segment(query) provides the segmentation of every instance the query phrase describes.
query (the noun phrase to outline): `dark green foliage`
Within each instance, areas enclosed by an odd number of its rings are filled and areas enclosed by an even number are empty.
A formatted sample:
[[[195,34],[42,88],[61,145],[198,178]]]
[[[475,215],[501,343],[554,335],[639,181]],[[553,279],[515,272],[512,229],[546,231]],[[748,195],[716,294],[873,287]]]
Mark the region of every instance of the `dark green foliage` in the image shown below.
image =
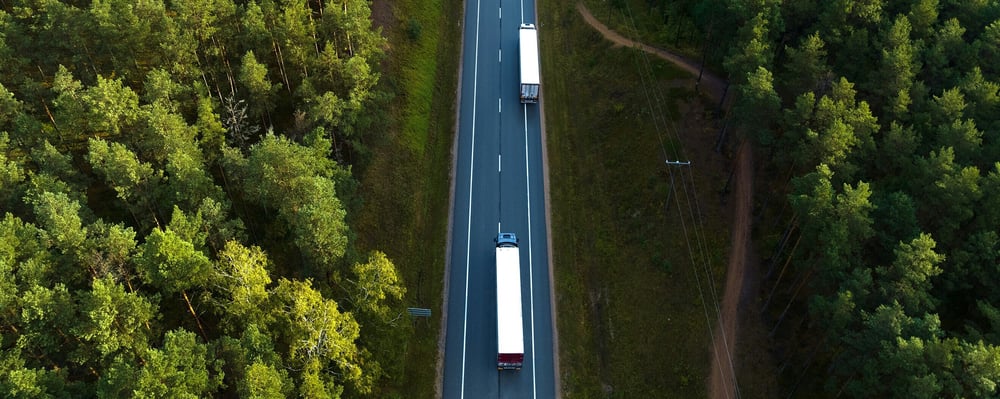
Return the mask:
[[[356,259],[344,204],[360,204],[350,166],[342,161],[363,150],[361,138],[376,136],[368,121],[384,114],[376,87],[385,39],[371,25],[368,1],[164,1],[96,0],[87,2],[17,0],[0,5],[0,248],[0,395],[7,397],[261,397],[370,395],[387,375],[380,362],[397,360],[403,355],[386,353],[373,345],[405,346],[406,330],[393,325],[403,292],[393,263],[378,251],[369,259]]]
[[[1000,370],[995,358],[1000,351],[1000,289],[997,199],[1000,195],[998,179],[1000,83],[1000,5],[986,1],[915,0],[906,2],[839,0],[826,2],[786,2],[767,12],[748,13],[750,5],[728,9],[732,16],[746,15],[730,43],[726,67],[737,85],[733,114],[744,135],[773,155],[760,169],[770,179],[766,195],[787,194],[798,250],[779,255],[796,268],[795,278],[768,282],[791,312],[771,315],[778,326],[806,326],[782,333],[776,344],[782,349],[799,348],[780,361],[793,396],[808,397],[823,386],[827,397],[996,397]],[[774,79],[749,70],[776,71]],[[778,215],[778,209],[763,209],[765,217]]]

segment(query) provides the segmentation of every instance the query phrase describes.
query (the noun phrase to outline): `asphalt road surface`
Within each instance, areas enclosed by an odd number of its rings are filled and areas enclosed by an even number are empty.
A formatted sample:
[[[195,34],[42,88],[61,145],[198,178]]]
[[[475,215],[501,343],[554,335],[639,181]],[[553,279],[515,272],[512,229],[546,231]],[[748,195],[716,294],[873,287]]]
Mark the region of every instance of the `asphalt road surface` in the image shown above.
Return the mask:
[[[536,24],[533,0],[467,0],[465,11],[463,55],[461,76],[459,128],[454,176],[455,186],[450,246],[444,366],[442,392],[443,398],[556,398],[553,353],[552,314],[544,199],[539,105],[519,103],[518,27],[523,22]],[[521,371],[500,371],[496,369],[497,344],[495,247],[493,241],[499,231],[515,233],[520,240],[520,253],[525,357]]]

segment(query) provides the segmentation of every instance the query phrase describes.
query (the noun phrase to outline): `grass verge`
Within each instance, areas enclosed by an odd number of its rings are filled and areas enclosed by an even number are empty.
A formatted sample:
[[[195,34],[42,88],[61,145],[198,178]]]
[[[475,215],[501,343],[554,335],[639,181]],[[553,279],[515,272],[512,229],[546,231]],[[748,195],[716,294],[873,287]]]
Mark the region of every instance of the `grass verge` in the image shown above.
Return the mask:
[[[710,322],[714,329],[715,302],[720,300],[728,246],[727,211],[718,194],[726,182],[727,160],[712,151],[716,130],[699,97],[692,91],[693,80],[683,72],[662,61],[625,48],[616,48],[585,24],[570,1],[546,0],[539,7],[552,211],[552,233],[563,397],[572,398],[630,398],[637,397],[682,398],[705,397],[709,364]],[[677,156],[693,162],[689,170],[675,175],[674,187],[663,159]],[[664,113],[669,126],[654,124],[654,116]]]
[[[373,16],[377,24],[382,26],[390,44],[381,84],[396,95],[390,107],[390,129],[369,144],[371,159],[359,170],[360,196],[365,203],[354,220],[359,249],[380,249],[393,260],[407,288],[404,306],[433,309],[433,317],[425,320],[406,321],[413,330],[401,365],[382,365],[392,373],[388,386],[379,387],[378,397],[435,398],[435,388],[442,296],[448,216],[452,140],[453,140],[460,28],[454,21],[460,20],[462,2],[458,0],[412,0],[380,1],[373,3]]]

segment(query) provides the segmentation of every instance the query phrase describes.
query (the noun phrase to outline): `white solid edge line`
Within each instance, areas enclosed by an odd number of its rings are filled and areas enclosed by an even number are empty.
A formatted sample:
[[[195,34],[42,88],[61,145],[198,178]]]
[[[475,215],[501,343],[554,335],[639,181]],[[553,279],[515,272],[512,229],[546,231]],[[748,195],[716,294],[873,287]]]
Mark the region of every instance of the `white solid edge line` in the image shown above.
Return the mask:
[[[531,228],[530,191],[530,177],[528,155],[528,140],[527,117],[527,105],[523,105],[524,113],[525,152],[526,188],[528,224],[529,284],[530,312],[532,363],[532,384],[533,398],[537,397],[535,350],[534,321],[533,280]]]
[[[465,274],[464,308],[463,319],[463,331],[461,379],[460,387],[461,391],[460,398],[464,399],[464,385],[467,347],[467,327],[468,305],[469,275],[470,263],[471,227],[473,180],[475,140],[476,105],[478,77],[478,54],[480,19],[480,0],[477,0],[476,34],[474,62],[473,98],[472,113],[472,133],[469,184],[469,192],[467,230],[467,242],[466,251]]]
[[[525,151],[526,181],[527,209],[528,218],[529,270],[529,290],[531,327],[532,373],[532,398],[537,398],[536,366],[535,357],[534,315],[533,284],[532,250],[531,233],[530,198],[530,174],[528,171],[528,142],[527,119],[527,105],[523,104],[524,116]],[[520,0],[520,23],[524,25],[524,9],[523,0]]]

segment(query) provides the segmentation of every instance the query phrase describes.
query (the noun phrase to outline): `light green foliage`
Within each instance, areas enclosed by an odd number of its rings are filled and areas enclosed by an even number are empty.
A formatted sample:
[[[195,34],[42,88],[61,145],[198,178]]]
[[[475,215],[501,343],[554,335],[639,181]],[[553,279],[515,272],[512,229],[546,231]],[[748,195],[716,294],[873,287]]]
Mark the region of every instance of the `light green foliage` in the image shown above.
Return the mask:
[[[266,311],[270,294],[267,287],[272,282],[268,269],[268,259],[265,253],[258,247],[247,248],[235,241],[229,241],[223,250],[218,253],[214,270],[213,283],[222,293],[222,298],[218,299],[221,311],[228,322],[224,324],[233,332],[241,330],[246,325],[268,325],[274,316]]]
[[[7,323],[12,323],[18,316],[18,309],[17,305],[19,290],[14,275],[14,263],[12,262],[13,252],[11,247],[0,244],[0,321]],[[5,236],[0,235],[0,238],[9,238]]]
[[[368,263],[355,258],[344,204],[359,204],[350,166],[330,159],[354,159],[370,134],[378,97],[382,51],[387,42],[373,26],[367,1],[97,0],[84,2],[46,1],[7,3],[0,13],[0,274],[0,397],[286,397],[300,395],[338,397],[346,391],[369,396],[385,375],[366,347],[395,335],[379,326],[366,329],[364,339],[354,313],[388,315],[405,292],[390,261],[379,252]],[[289,279],[317,276],[316,284]]]
[[[47,231],[49,236],[53,239],[55,246],[61,249],[64,254],[71,255],[76,255],[87,236],[87,231],[83,226],[79,213],[81,207],[79,203],[71,199],[64,193],[43,192],[34,196],[30,201],[34,204],[34,210],[36,218],[41,228]]]
[[[190,288],[203,286],[210,279],[211,262],[205,254],[197,249],[192,242],[186,240],[169,228],[165,230],[155,229],[146,237],[146,241],[139,249],[140,255],[137,260],[139,272],[146,282],[162,289],[168,293],[179,293]]]
[[[86,243],[87,253],[83,254],[82,262],[91,268],[97,277],[103,277],[109,275],[118,280],[127,280],[131,278],[130,262],[137,249],[136,234],[132,228],[119,224],[110,225],[100,220],[86,228],[90,234]]]
[[[344,387],[327,381],[328,377],[323,374],[318,360],[309,360],[302,372],[301,378],[302,382],[299,386],[299,396],[310,399],[339,399],[344,391]]]
[[[3,129],[11,123],[16,115],[20,113],[23,105],[22,102],[15,98],[14,93],[10,91],[2,84],[0,84],[0,129]]]
[[[196,127],[199,135],[198,142],[208,162],[213,162],[221,156],[222,149],[225,144],[226,131],[221,122],[218,114],[215,112],[211,98],[205,97],[199,97],[198,102]]]
[[[342,99],[333,92],[326,92],[321,95],[313,97],[313,100],[308,103],[309,107],[308,114],[314,124],[328,124],[332,126],[336,126],[340,124],[343,116],[349,105]]]
[[[75,393],[67,388],[66,373],[61,370],[51,370],[43,368],[35,368],[27,366],[22,351],[15,348],[4,352],[0,357],[0,388],[6,397],[30,399],[39,398],[53,398],[71,396]]]
[[[920,37],[926,37],[932,27],[937,21],[939,13],[939,0],[918,0],[912,4],[910,11],[907,15],[909,21],[912,25],[914,33]]]
[[[998,378],[997,347],[981,342],[964,342],[954,338],[946,338],[937,317],[932,314],[914,318],[905,313],[899,304],[895,303],[889,306],[881,305],[873,313],[861,312],[862,323],[860,331],[844,337],[849,353],[843,354],[845,360],[842,364],[856,369],[833,369],[835,373],[845,372],[857,376],[843,383],[843,392],[851,397],[869,397],[873,396],[934,398],[959,396],[963,393],[979,396],[988,396],[994,392]]]
[[[203,228],[207,233],[208,244],[212,249],[217,250],[223,247],[225,243],[231,240],[245,240],[244,223],[239,218],[232,218],[229,212],[228,204],[216,202],[210,198],[205,198],[200,205],[198,209],[198,214],[202,218]]]
[[[93,133],[116,135],[122,132],[122,129],[128,127],[137,120],[139,112],[138,95],[128,87],[124,85],[121,79],[110,80],[98,75],[96,85],[88,88],[82,93],[81,98],[87,113],[86,117]]]
[[[242,365],[248,365],[256,361],[262,362],[271,365],[280,371],[283,379],[287,378],[287,368],[283,366],[284,357],[275,351],[275,341],[278,337],[278,334],[273,334],[268,330],[262,330],[255,324],[248,324],[239,337],[238,343],[242,352]]]
[[[183,150],[172,152],[167,158],[166,175],[168,179],[168,189],[175,204],[183,205],[187,209],[196,209],[205,199],[211,199],[215,201],[222,201],[224,197],[222,190],[215,184],[205,167],[199,152],[187,152]]]
[[[63,348],[72,346],[66,334],[70,332],[75,323],[76,309],[73,299],[66,286],[62,284],[57,284],[52,289],[36,285],[22,292],[19,302],[21,312],[18,324],[23,331],[16,337],[17,347],[30,352],[38,351],[50,353],[54,356]],[[62,332],[62,336],[51,332]]]
[[[379,75],[373,71],[366,58],[359,56],[353,56],[348,59],[345,65],[345,74],[351,84],[350,93],[348,97],[350,109],[356,112],[360,110],[370,97],[375,84],[378,82]]]
[[[32,159],[37,167],[39,173],[50,175],[68,184],[67,189],[64,193],[81,202],[85,202],[85,197],[80,193],[86,185],[88,180],[77,168],[73,163],[73,159],[71,155],[62,153],[46,139],[39,148],[34,148],[31,153]]]
[[[149,1],[134,3],[124,0],[98,0],[90,3],[89,13],[96,26],[94,49],[98,54],[107,54],[110,63],[108,67],[134,79],[142,79],[148,70],[142,66],[128,61],[137,58],[149,60],[156,64],[168,64],[183,60],[176,52],[176,45],[161,46],[166,35],[167,43],[174,42],[175,25],[168,14],[163,1]]]
[[[240,81],[244,87],[248,90],[249,101],[253,115],[260,117],[271,112],[276,104],[275,99],[276,94],[281,88],[281,84],[273,85],[268,77],[268,71],[266,65],[259,63],[252,50],[246,53],[242,59],[240,77]]]
[[[244,167],[241,173],[243,186],[248,199],[268,208],[277,209],[279,214],[291,227],[295,243],[312,263],[324,267],[329,267],[344,255],[347,243],[347,226],[344,220],[346,213],[336,195],[334,184],[330,177],[335,166],[328,159],[319,157],[311,148],[299,145],[277,136],[267,135],[262,142],[254,145]]]
[[[351,314],[342,312],[335,301],[325,298],[307,282],[293,281],[282,279],[274,290],[273,295],[277,304],[277,323],[283,326],[284,335],[283,339],[288,345],[287,363],[294,368],[303,370],[303,389],[316,395],[318,391],[327,391],[333,389],[335,385],[360,382],[363,371],[358,362],[358,350],[356,344],[359,334],[359,326]],[[339,378],[335,381],[326,381],[327,376],[314,374],[326,367],[334,367],[338,370]],[[368,391],[372,387],[355,387],[362,391]]]
[[[265,20],[262,9],[258,1],[251,1],[246,4],[244,13],[241,19],[242,28],[242,32],[246,41],[251,51],[264,49],[265,50],[269,49],[271,42],[271,34]]]
[[[745,45],[735,49],[735,53],[726,58],[725,64],[726,69],[734,79],[734,83],[745,83],[760,68],[769,69],[773,58],[772,49],[768,41],[769,25],[768,14],[758,13],[750,21],[741,28],[740,36],[746,39]]]
[[[367,262],[355,264],[353,269],[357,279],[353,301],[360,309],[374,314],[381,319],[387,321],[391,316],[390,304],[401,300],[406,291],[397,275],[396,268],[384,253],[377,251],[370,255]]]
[[[310,189],[307,183],[301,186],[302,180],[314,177],[327,177],[332,173],[333,163],[327,159],[319,158],[306,147],[297,144],[283,137],[269,134],[262,141],[251,148],[243,176],[247,180],[245,190],[248,196],[268,207],[281,208],[284,201],[289,200],[301,203],[301,199]]]
[[[881,92],[886,99],[892,98],[909,89],[917,72],[920,68],[917,57],[918,50],[911,41],[911,36],[912,27],[907,17],[901,15],[894,22],[888,34],[882,51],[880,71],[881,82],[880,87]]]
[[[19,218],[10,213],[6,213],[0,224],[0,263],[11,269],[17,268],[18,274],[11,275],[22,289],[26,289],[36,285],[46,285],[45,282],[51,281],[52,276],[48,275],[54,255],[49,251],[49,244],[44,231],[29,223],[25,223]]]
[[[845,7],[849,10],[848,13],[851,17],[869,24],[874,24],[878,23],[882,20],[887,3],[885,0],[864,0],[860,1],[838,1],[832,2],[840,6]]]
[[[218,32],[221,24],[219,20],[228,17],[234,12],[235,8],[233,2],[219,1],[202,1],[176,0],[170,2],[170,8],[178,14],[174,19],[180,31],[191,33],[199,42],[205,43]]]
[[[275,349],[273,338],[278,337],[267,328],[261,329],[255,324],[248,324],[232,333],[213,340],[212,353],[220,360],[225,362],[224,368],[225,374],[223,383],[243,397],[256,393],[265,396],[279,392],[289,396],[298,384],[290,376],[290,369],[283,366],[283,357]],[[271,309],[260,309],[265,312]]]
[[[8,158],[6,154],[8,152],[9,140],[8,136],[6,132],[0,132],[0,201],[0,205],[19,195],[21,191],[20,185],[26,177],[25,172],[19,162]]]
[[[329,18],[324,18],[319,25],[319,30],[326,35],[337,36],[333,43],[343,43],[340,51],[347,56],[357,55],[368,60],[374,59],[381,55],[386,40],[378,30],[372,28],[371,9],[364,0],[337,0],[325,2],[325,7],[330,8]]]
[[[970,396],[977,397],[984,397],[996,393],[998,384],[1000,384],[1000,348],[995,345],[988,345],[981,341],[963,344],[963,357],[957,362],[960,370],[968,370],[957,374],[967,388]]]
[[[772,123],[776,121],[780,115],[781,101],[773,85],[773,74],[762,65],[754,71],[746,73],[746,83],[739,87],[740,93],[740,99],[735,111],[741,123],[745,125],[748,135],[764,146],[769,145],[774,141]],[[750,109],[759,110],[754,114],[748,113]]]
[[[165,333],[163,349],[150,349],[145,355],[146,361],[138,376],[133,394],[137,398],[200,398],[216,390],[221,384],[222,375],[218,375],[219,364],[210,357],[206,345],[198,342],[194,333],[182,330],[175,330]]]
[[[309,75],[306,59],[309,51],[316,51],[310,48],[314,42],[315,26],[309,15],[311,13],[308,3],[304,0],[291,0],[284,3],[279,15],[275,15],[275,33],[279,41],[284,47],[284,51],[290,55],[290,61],[301,67],[302,78]]]
[[[955,156],[958,161],[963,164],[968,164],[971,160],[979,158],[983,134],[976,126],[974,121],[968,119],[962,120],[957,119],[948,124],[942,125],[938,127],[938,136],[937,141],[942,148],[951,148],[955,152]]]
[[[192,243],[197,250],[204,251],[207,235],[205,225],[202,219],[200,212],[188,217],[182,210],[175,206],[169,223],[167,228],[176,234],[180,238],[185,241]]]
[[[86,115],[86,106],[83,100],[83,85],[79,81],[75,79],[72,73],[62,65],[59,65],[52,82],[52,89],[58,96],[52,101],[57,111],[56,118],[56,128],[69,131],[78,132],[82,132],[91,130]]]
[[[117,194],[118,198],[124,201],[134,213],[151,210],[153,192],[162,177],[161,173],[153,170],[152,165],[140,161],[136,155],[122,144],[113,142],[109,143],[100,139],[90,139],[89,144],[88,159],[94,170],[101,174]]]
[[[147,126],[147,138],[144,142],[146,147],[144,152],[150,154],[149,158],[164,165],[166,185],[162,190],[166,192],[164,202],[175,204],[187,210],[197,209],[205,199],[210,198],[217,202],[225,201],[222,189],[216,185],[208,171],[201,148],[197,144],[197,128],[186,124],[181,115],[171,112],[155,102],[153,105],[144,109],[144,119]],[[211,134],[213,120],[209,114],[205,128],[210,130],[203,133]]]
[[[105,367],[101,376],[96,385],[95,392],[98,398],[114,398],[130,396],[134,394],[134,386],[139,377],[140,369],[135,366],[136,356],[122,355],[118,355],[112,359],[107,367]]]
[[[847,162],[851,156],[860,157],[862,161],[867,161],[865,154],[871,153],[874,149],[873,135],[879,128],[866,102],[855,100],[856,92],[853,84],[842,78],[837,82],[833,83],[830,94],[822,96],[817,102],[813,93],[807,92],[798,97],[794,110],[787,110],[783,121],[786,133],[784,144],[792,149],[790,156],[793,165],[800,168],[821,163],[840,173],[846,179],[857,167]]]
[[[154,69],[147,74],[144,89],[143,98],[146,103],[156,104],[173,111],[177,111],[179,104],[179,100],[185,89],[183,86],[173,80],[170,72],[162,69]]]
[[[81,339],[96,350],[100,355],[99,359],[111,360],[117,353],[129,356],[138,356],[145,352],[150,341],[150,324],[158,313],[157,306],[145,298],[134,293],[126,292],[125,287],[109,278],[99,278],[94,280],[92,290],[83,293],[79,300],[82,319],[74,331]]]
[[[291,209],[283,207],[282,212],[294,228],[295,241],[299,248],[303,252],[315,263],[329,267],[345,254],[347,243],[347,226],[345,220],[346,213],[337,197],[332,180],[320,177],[300,178],[293,181],[294,186],[293,191],[303,193],[300,203],[293,203]]]
[[[256,362],[248,366],[245,372],[246,378],[239,383],[240,387],[239,389],[241,397],[256,399],[281,399],[287,396],[284,391],[283,378],[279,371],[270,366]]]
[[[177,152],[184,152],[197,159],[201,160],[201,155],[197,148],[195,139],[197,134],[196,130],[186,124],[182,116],[171,111],[165,106],[159,103],[143,106],[140,118],[143,125],[142,133],[144,136],[137,147],[142,158],[161,163],[171,154]]]

